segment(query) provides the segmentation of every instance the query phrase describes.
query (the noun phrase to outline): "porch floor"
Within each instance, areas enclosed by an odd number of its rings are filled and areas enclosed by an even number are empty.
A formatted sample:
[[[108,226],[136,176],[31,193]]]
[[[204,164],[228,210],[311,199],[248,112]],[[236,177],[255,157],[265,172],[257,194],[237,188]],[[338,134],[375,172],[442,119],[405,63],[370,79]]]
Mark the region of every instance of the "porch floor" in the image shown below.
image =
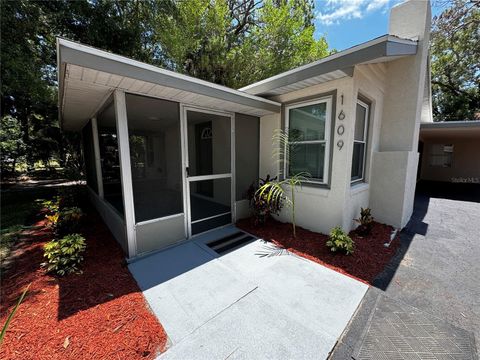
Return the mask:
[[[159,357],[163,359],[181,359],[194,357],[198,359],[263,358],[326,358],[340,336],[367,290],[367,285],[266,243],[261,240],[257,240],[221,256],[209,248],[206,243],[238,231],[235,227],[231,226],[201,236],[191,241],[152,255],[128,265],[153,311],[164,327],[169,337],[170,349]]]

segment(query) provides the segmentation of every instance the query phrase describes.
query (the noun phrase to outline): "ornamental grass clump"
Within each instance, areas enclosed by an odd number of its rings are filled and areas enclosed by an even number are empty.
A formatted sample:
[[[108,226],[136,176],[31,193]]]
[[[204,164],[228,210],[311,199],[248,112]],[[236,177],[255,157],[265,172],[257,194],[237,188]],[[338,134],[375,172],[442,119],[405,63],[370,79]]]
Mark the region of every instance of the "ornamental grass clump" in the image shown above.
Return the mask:
[[[337,226],[332,229],[330,233],[329,238],[326,243],[326,246],[329,247],[332,252],[342,251],[348,255],[352,254],[354,251],[354,242],[341,228]]]
[[[58,240],[53,240],[44,245],[45,252],[43,256],[47,258],[45,265],[47,272],[62,276],[70,274],[79,271],[79,266],[83,259],[83,254],[86,247],[85,238],[79,234],[70,234]]]

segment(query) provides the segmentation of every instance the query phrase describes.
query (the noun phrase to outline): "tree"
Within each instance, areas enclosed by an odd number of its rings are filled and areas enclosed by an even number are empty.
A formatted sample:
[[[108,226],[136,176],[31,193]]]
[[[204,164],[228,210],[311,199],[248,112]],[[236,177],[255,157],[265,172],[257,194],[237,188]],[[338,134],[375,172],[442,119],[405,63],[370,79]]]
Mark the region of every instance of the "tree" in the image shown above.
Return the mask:
[[[257,26],[253,28],[252,33],[246,40],[245,45],[240,51],[240,59],[237,63],[237,71],[239,75],[235,82],[238,87],[244,86],[327,56],[329,54],[326,39],[322,37],[318,40],[314,39],[313,10],[313,4],[308,1],[265,1],[262,8],[258,9],[258,19]]]
[[[192,0],[177,3],[177,16],[165,16],[161,13],[157,26],[157,39],[170,62],[170,69],[223,85],[237,88],[312,61],[328,55],[326,39],[314,40],[313,3],[308,0],[267,0],[263,1],[245,0],[212,1],[208,0]]]
[[[1,118],[0,129],[0,161],[2,174],[4,172],[9,172],[14,173],[16,165],[19,159],[23,157],[25,153],[25,145],[22,138],[22,133],[20,124],[16,118],[8,115]]]
[[[56,37],[60,36],[157,65],[164,65],[164,60],[159,47],[154,43],[152,23],[159,11],[166,13],[173,8],[172,2],[168,0],[157,1],[151,0],[114,1],[102,0],[89,1],[85,0],[73,1],[1,1],[1,20],[2,50],[0,55],[1,69],[1,116],[10,116],[16,119],[20,125],[22,139],[26,147],[25,159],[30,169],[38,159],[46,164],[54,157],[62,164],[71,163],[70,159],[77,157],[63,150],[78,148],[77,144],[66,145],[65,141],[78,141],[78,137],[63,135],[58,122],[56,64]]]
[[[47,164],[52,158],[64,165],[79,157],[68,152],[78,148],[78,144],[65,144],[70,141],[79,141],[78,137],[63,134],[58,123],[56,55],[55,41],[57,36],[63,37],[138,60],[231,87],[240,87],[327,55],[327,44],[324,38],[314,40],[313,0],[124,0],[77,0],[39,1],[14,0],[0,2],[1,18],[1,113],[2,117],[9,116],[16,119],[25,148],[25,159],[30,169],[39,160]]]
[[[447,121],[480,119],[480,0],[453,0],[450,6],[434,19],[432,28],[431,43],[432,95],[433,101],[433,113],[436,121]]]

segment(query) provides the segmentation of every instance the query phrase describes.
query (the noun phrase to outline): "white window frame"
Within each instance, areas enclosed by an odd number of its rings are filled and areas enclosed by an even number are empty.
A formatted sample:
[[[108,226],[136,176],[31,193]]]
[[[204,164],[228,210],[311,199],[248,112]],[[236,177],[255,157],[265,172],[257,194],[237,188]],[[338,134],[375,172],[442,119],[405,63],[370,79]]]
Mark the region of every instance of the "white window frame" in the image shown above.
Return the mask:
[[[430,167],[439,168],[451,168],[453,163],[454,147],[452,143],[447,144],[443,143],[433,143],[429,145],[429,152],[428,163]],[[441,164],[437,163],[432,160],[435,158],[444,158]],[[437,147],[442,150],[438,152],[438,153],[434,151],[436,146]],[[449,147],[450,149],[445,150]]]
[[[325,131],[325,135],[324,140],[315,140],[297,141],[298,144],[325,144],[323,178],[322,180],[314,178],[305,180],[304,182],[324,185],[328,185],[330,156],[330,140],[332,117],[332,96],[328,96],[304,102],[296,103],[285,107],[285,132],[289,134],[289,118],[290,110],[292,109],[324,103],[326,104]],[[290,175],[288,169],[288,164],[289,160],[283,162],[283,173],[287,179]],[[284,154],[287,154],[287,146],[290,145],[285,143]]]
[[[364,134],[363,140],[355,140],[355,127],[357,119],[356,116],[356,108],[355,111],[355,116],[353,136],[353,144],[360,143],[364,144],[363,158],[362,169],[361,177],[357,179],[351,179],[351,184],[356,184],[365,181],[365,172],[367,156],[368,139],[369,119],[369,112],[370,106],[366,103],[358,99],[357,100],[356,105],[362,106],[366,111],[365,116],[364,129],[363,136]],[[354,145],[352,148],[352,165],[353,163],[354,149]]]

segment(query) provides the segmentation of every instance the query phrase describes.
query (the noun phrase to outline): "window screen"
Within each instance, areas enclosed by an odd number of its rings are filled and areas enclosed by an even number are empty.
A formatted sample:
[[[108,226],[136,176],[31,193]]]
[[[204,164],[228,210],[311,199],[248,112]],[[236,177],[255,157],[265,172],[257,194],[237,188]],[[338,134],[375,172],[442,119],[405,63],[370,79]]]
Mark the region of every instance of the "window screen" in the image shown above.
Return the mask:
[[[89,121],[82,130],[83,146],[87,185],[95,192],[98,194],[98,189],[96,167],[94,150],[93,135],[91,121]]]
[[[181,143],[180,130],[179,103],[136,95],[126,94],[126,99],[133,192],[134,205],[136,222],[140,222],[165,217],[183,212]]]
[[[121,177],[118,145],[116,121],[114,106],[114,102],[110,101],[109,105],[106,106],[104,110],[100,112],[97,118],[99,143],[101,162],[102,177],[103,183],[104,199],[112,205],[116,210],[122,214],[124,213],[122,191]]]

